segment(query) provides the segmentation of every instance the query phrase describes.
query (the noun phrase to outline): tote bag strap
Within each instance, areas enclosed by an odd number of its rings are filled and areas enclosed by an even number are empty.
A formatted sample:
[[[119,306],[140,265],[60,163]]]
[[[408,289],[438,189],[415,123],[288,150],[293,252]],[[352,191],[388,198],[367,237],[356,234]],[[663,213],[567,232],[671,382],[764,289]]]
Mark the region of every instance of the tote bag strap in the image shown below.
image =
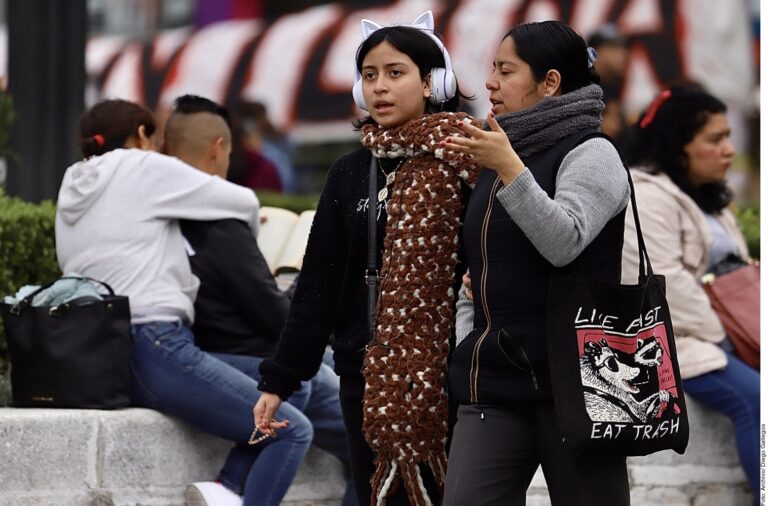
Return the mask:
[[[630,198],[632,210],[636,231],[638,244],[639,260],[638,280],[639,284],[645,283],[649,277],[653,275],[650,258],[647,251],[642,232],[637,208],[636,195],[632,178],[628,167],[620,151],[619,154],[625,167],[630,188]]]
[[[639,255],[638,276],[638,284],[645,284],[653,274],[650,258],[647,251],[642,232],[637,207],[636,196],[633,182],[629,168],[620,149],[616,146],[611,137],[600,132],[594,131],[588,133],[577,140],[574,144],[563,156],[577,146],[590,139],[595,138],[602,138],[607,140],[613,145],[617,152],[625,169],[630,188],[630,199],[637,238]],[[558,165],[562,162],[562,158]]]
[[[75,277],[77,276],[64,276],[40,287],[17,303],[10,308],[10,313],[14,315],[19,315],[29,306],[30,306],[34,297],[43,291],[49,288],[57,282],[61,280],[84,280],[101,285],[108,291],[109,296],[114,297],[115,295],[114,291],[111,286],[104,282],[96,279],[83,276]]]

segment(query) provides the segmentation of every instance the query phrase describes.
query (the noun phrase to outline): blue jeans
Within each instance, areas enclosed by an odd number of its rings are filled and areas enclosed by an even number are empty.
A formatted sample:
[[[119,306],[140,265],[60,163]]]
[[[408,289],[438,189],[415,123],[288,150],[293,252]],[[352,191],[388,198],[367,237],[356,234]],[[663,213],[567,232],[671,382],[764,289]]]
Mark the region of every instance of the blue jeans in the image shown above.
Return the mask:
[[[132,326],[132,401],[134,405],[150,408],[175,417],[203,432],[235,442],[219,478],[225,486],[242,495],[244,506],[279,505],[295,476],[313,438],[312,425],[304,414],[290,403],[282,403],[276,414],[278,420],[288,419],[291,425],[279,431],[277,439],[269,439],[255,446],[249,446],[247,442],[254,428],[253,408],[260,395],[256,381],[244,373],[196,347],[191,330],[177,322],[155,322]]]
[[[340,380],[328,362],[331,354],[327,352],[318,372],[309,382],[302,382],[301,389],[288,398],[287,402],[294,406],[308,418],[312,426],[314,434],[313,444],[338,458],[347,470],[350,466],[346,430],[344,425],[339,397]],[[215,357],[233,366],[258,382],[260,375],[258,368],[263,359],[256,357],[228,354],[210,353]],[[256,456],[252,453],[229,457],[223,469],[219,480],[224,482],[223,476],[237,477],[243,475]],[[341,506],[357,506],[353,482],[349,479]]]
[[[683,381],[684,392],[709,408],[726,415],[734,422],[737,449],[742,466],[749,481],[756,504],[760,495],[759,473],[760,429],[760,374],[731,354],[726,352],[728,362],[725,368]]]

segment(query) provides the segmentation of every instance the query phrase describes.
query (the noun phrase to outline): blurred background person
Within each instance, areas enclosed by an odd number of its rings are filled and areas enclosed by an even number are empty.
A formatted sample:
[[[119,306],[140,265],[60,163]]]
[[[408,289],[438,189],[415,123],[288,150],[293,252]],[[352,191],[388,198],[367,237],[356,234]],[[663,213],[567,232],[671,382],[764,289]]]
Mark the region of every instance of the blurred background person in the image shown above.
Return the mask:
[[[288,136],[277,129],[269,120],[266,107],[262,103],[242,101],[235,109],[233,130],[235,135],[232,159],[233,172],[230,179],[234,182],[255,189],[266,189],[279,192],[294,193],[296,186],[296,180],[293,162],[293,146]]]
[[[626,38],[621,35],[614,24],[605,24],[589,36],[587,44],[597,51],[597,57],[594,63],[595,68],[600,77],[600,85],[603,90],[605,106],[601,131],[614,139],[619,147],[623,144],[628,125],[623,109],[621,100],[629,58],[629,50]]]
[[[629,58],[629,51],[626,38],[620,34],[615,24],[604,24],[588,37],[587,45],[597,50],[598,57],[594,64],[596,69],[600,76],[600,85],[603,89],[606,99],[619,99],[621,95]]]

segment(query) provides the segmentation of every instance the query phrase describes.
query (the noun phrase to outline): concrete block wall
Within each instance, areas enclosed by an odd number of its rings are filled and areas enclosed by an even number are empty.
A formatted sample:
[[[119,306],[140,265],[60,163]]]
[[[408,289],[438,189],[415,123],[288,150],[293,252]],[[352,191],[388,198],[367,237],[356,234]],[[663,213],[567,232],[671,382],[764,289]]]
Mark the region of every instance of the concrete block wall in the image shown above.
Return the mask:
[[[113,411],[30,409],[0,408],[0,506],[184,506],[183,491],[188,483],[215,479],[232,444],[198,432],[173,419],[150,410],[134,408]],[[331,455],[312,448],[282,504],[289,506],[328,506],[339,503],[345,487],[341,463]]]
[[[182,506],[184,487],[191,482],[214,479],[230,447],[229,443],[194,431],[177,421],[153,411],[135,408],[113,411],[63,410],[0,408],[0,506]],[[751,506],[752,499],[736,454],[733,429],[728,419],[688,400],[692,434],[687,452],[682,457],[670,451],[629,460],[629,474],[633,506]],[[329,506],[339,504],[344,488],[341,464],[332,456],[312,448],[283,504],[287,506]],[[528,492],[528,506],[549,506],[544,478],[539,469]]]

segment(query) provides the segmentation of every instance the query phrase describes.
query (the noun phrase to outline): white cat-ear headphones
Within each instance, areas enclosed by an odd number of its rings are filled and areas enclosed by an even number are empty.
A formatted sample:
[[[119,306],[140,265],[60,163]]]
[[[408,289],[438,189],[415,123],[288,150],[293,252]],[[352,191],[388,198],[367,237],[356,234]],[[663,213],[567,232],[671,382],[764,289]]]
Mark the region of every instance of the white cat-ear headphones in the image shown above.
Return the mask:
[[[445,62],[445,67],[436,67],[431,69],[430,76],[430,84],[431,92],[429,100],[432,104],[437,105],[448,101],[456,95],[457,83],[450,57],[443,43],[434,33],[434,20],[432,12],[428,10],[422,14],[410,25],[403,25],[421,30],[433,39],[442,52]],[[368,110],[364,99],[361,73],[356,69],[356,81],[352,90],[353,97],[357,106],[364,111]],[[362,19],[361,24],[363,42],[374,32],[383,26],[366,19]]]

